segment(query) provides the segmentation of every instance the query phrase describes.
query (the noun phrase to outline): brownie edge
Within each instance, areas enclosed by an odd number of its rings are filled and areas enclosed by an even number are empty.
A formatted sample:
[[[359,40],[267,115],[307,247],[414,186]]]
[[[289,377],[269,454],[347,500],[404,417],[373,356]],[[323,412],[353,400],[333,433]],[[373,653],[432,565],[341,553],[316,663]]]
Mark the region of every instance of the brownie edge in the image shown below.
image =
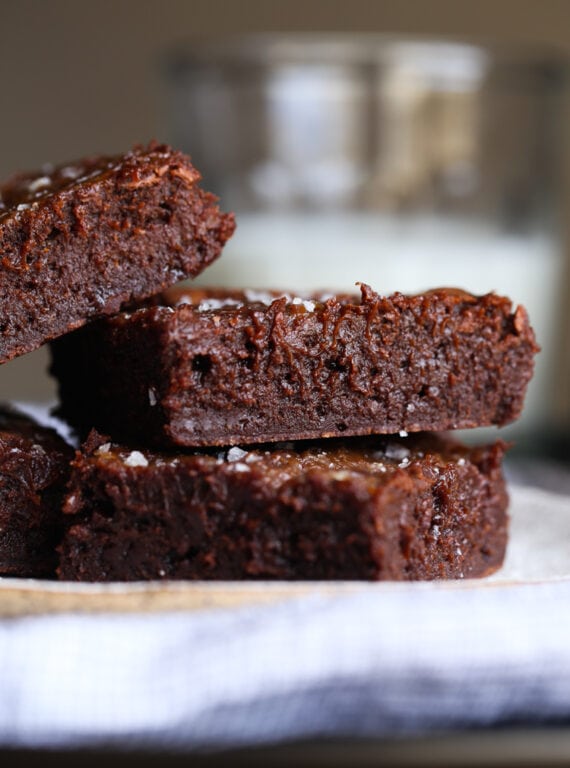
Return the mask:
[[[220,213],[215,197],[198,186],[200,175],[185,155],[155,141],[147,147],[137,147],[123,156],[89,158],[57,167],[45,167],[40,171],[16,176],[0,187],[0,363],[32,350],[94,318],[117,312],[123,304],[141,300],[184,278],[197,275],[216,258],[235,227],[233,215]]]
[[[73,451],[54,430],[37,425],[32,419],[2,406],[0,412],[0,576],[35,577],[54,577],[56,564],[56,546],[61,535],[62,522],[61,505]]]
[[[500,465],[506,445],[500,442],[481,448],[467,448],[432,434],[405,438],[375,437],[256,447],[248,450],[234,447],[216,452],[199,452],[174,455],[127,449],[96,438],[76,457],[64,509],[68,523],[60,548],[59,579],[81,581],[125,581],[159,579],[217,580],[228,579],[332,580],[336,579],[383,580],[455,579],[484,576],[496,570],[503,561],[507,535],[507,495]]]

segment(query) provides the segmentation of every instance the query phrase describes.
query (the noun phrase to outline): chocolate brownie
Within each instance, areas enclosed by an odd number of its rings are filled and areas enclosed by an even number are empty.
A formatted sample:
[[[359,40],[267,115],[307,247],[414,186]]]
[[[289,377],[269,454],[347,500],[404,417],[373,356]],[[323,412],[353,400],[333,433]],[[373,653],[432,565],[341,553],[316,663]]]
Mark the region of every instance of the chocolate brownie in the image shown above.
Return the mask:
[[[92,426],[124,442],[158,447],[245,444],[283,440],[450,429],[504,424],[519,417],[537,346],[524,309],[492,293],[479,298],[455,289],[439,289],[415,296],[381,296],[363,284],[360,297],[346,296],[294,298],[287,295],[172,289],[157,304],[100,321],[54,343],[52,371],[59,380],[62,415],[85,435]]]
[[[505,444],[470,449],[432,435],[401,437],[374,437],[243,448],[175,455],[128,449],[90,437],[90,445],[76,457],[64,510],[70,520],[60,548],[59,578],[68,580],[119,581],[154,579],[331,579],[404,580],[476,577],[491,573],[503,563],[507,529],[507,496],[500,466]]]
[[[142,299],[188,276],[194,276],[216,258],[234,229],[234,217],[220,213],[214,196],[198,188],[199,174],[186,156],[163,145],[152,143],[146,148],[136,148],[124,156],[97,157],[14,177],[0,188],[0,363],[23,354],[95,317],[118,311],[123,303]]]
[[[55,547],[61,533],[61,506],[65,483],[69,472],[69,463],[74,453],[53,430],[40,426],[27,417],[2,407],[0,413],[0,576],[41,577],[54,576],[56,561]]]

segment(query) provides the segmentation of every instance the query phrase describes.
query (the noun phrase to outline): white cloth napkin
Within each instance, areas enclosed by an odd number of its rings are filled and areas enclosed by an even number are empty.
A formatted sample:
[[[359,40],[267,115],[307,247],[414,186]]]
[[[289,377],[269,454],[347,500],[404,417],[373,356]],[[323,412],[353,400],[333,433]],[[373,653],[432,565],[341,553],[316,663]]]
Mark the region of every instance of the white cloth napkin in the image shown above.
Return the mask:
[[[519,488],[512,491],[512,537],[506,564],[497,576],[481,582],[371,585],[354,594],[304,597],[275,605],[185,613],[134,615],[57,615],[0,620],[0,746],[36,747],[120,746],[189,749],[256,745],[323,736],[389,736],[520,722],[536,724],[570,722],[570,498]]]
[[[335,598],[306,598],[275,606],[194,614],[87,616],[69,615],[11,620],[0,623],[0,744],[13,746],[78,746],[107,744],[145,747],[196,748],[259,744],[318,736],[381,736],[517,722],[534,723],[569,721],[570,713],[570,581],[556,583],[462,589],[417,585]]]

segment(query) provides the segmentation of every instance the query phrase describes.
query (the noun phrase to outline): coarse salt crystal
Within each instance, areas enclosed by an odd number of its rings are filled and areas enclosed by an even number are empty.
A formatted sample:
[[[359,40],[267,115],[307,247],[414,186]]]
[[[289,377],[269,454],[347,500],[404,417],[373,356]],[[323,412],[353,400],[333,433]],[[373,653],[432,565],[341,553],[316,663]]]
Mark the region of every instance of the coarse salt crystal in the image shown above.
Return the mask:
[[[68,166],[61,169],[60,174],[63,178],[75,180],[80,176],[81,172],[79,168],[72,166]]]
[[[243,303],[234,298],[228,298],[223,299],[215,298],[203,299],[195,308],[197,312],[215,311],[229,306],[237,308],[243,306]],[[186,297],[185,301],[183,296],[177,303],[177,307],[183,304],[191,304],[191,297]]]
[[[98,447],[96,453],[99,454],[109,453],[111,447],[111,443],[107,442]]]
[[[407,431],[402,429],[402,430],[399,431],[399,436],[403,438],[408,436],[408,432]]]
[[[395,460],[403,461],[409,457],[410,453],[409,449],[401,445],[395,444],[388,444],[385,449],[384,454],[387,458]]]
[[[267,292],[263,291],[257,291],[249,289],[244,290],[244,296],[247,302],[252,303],[259,303],[264,304],[268,306],[272,304],[272,302],[276,300],[277,297]],[[283,295],[288,298],[286,294]]]
[[[314,312],[316,305],[314,301],[303,299],[299,297],[292,298],[292,304],[297,305],[302,305],[307,312]]]
[[[230,462],[237,462],[246,457],[248,452],[238,447],[234,447],[230,448],[227,454],[227,460]]]
[[[50,177],[46,176],[41,176],[32,181],[28,185],[28,190],[33,193],[41,189],[50,185],[51,181]]]
[[[342,481],[343,480],[350,479],[353,475],[352,471],[346,470],[337,470],[331,473],[331,477],[336,480]]]
[[[150,406],[153,407],[156,405],[157,401],[156,391],[151,387],[148,390],[148,397]]]
[[[124,461],[124,464],[131,467],[144,467],[148,466],[148,461],[142,453],[138,451],[132,451],[129,455]]]

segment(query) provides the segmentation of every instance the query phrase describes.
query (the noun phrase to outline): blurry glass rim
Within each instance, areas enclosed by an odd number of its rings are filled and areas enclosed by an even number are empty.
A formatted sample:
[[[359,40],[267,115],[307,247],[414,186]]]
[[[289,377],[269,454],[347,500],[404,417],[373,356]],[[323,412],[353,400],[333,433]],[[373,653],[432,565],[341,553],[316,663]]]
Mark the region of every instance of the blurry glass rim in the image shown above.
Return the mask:
[[[265,33],[253,35],[195,39],[179,45],[168,53],[163,60],[166,75],[174,81],[184,81],[220,71],[226,77],[239,76],[252,71],[291,66],[312,67],[342,67],[345,71],[369,69],[373,70],[387,66],[412,75],[417,74],[437,88],[474,88],[485,76],[491,64],[521,65],[525,68],[540,65],[561,65],[562,57],[539,46],[529,47],[497,47],[457,41],[412,38],[373,33]]]
[[[395,63],[430,74],[437,78],[479,79],[487,67],[489,55],[485,49],[476,45],[452,42],[407,40],[369,33],[341,34],[334,35],[323,33],[299,33],[294,35],[270,34],[191,41],[170,53],[166,60],[167,71],[170,76],[184,78],[207,69],[220,68],[227,70],[238,68],[297,65],[312,65],[377,66],[387,63]]]

